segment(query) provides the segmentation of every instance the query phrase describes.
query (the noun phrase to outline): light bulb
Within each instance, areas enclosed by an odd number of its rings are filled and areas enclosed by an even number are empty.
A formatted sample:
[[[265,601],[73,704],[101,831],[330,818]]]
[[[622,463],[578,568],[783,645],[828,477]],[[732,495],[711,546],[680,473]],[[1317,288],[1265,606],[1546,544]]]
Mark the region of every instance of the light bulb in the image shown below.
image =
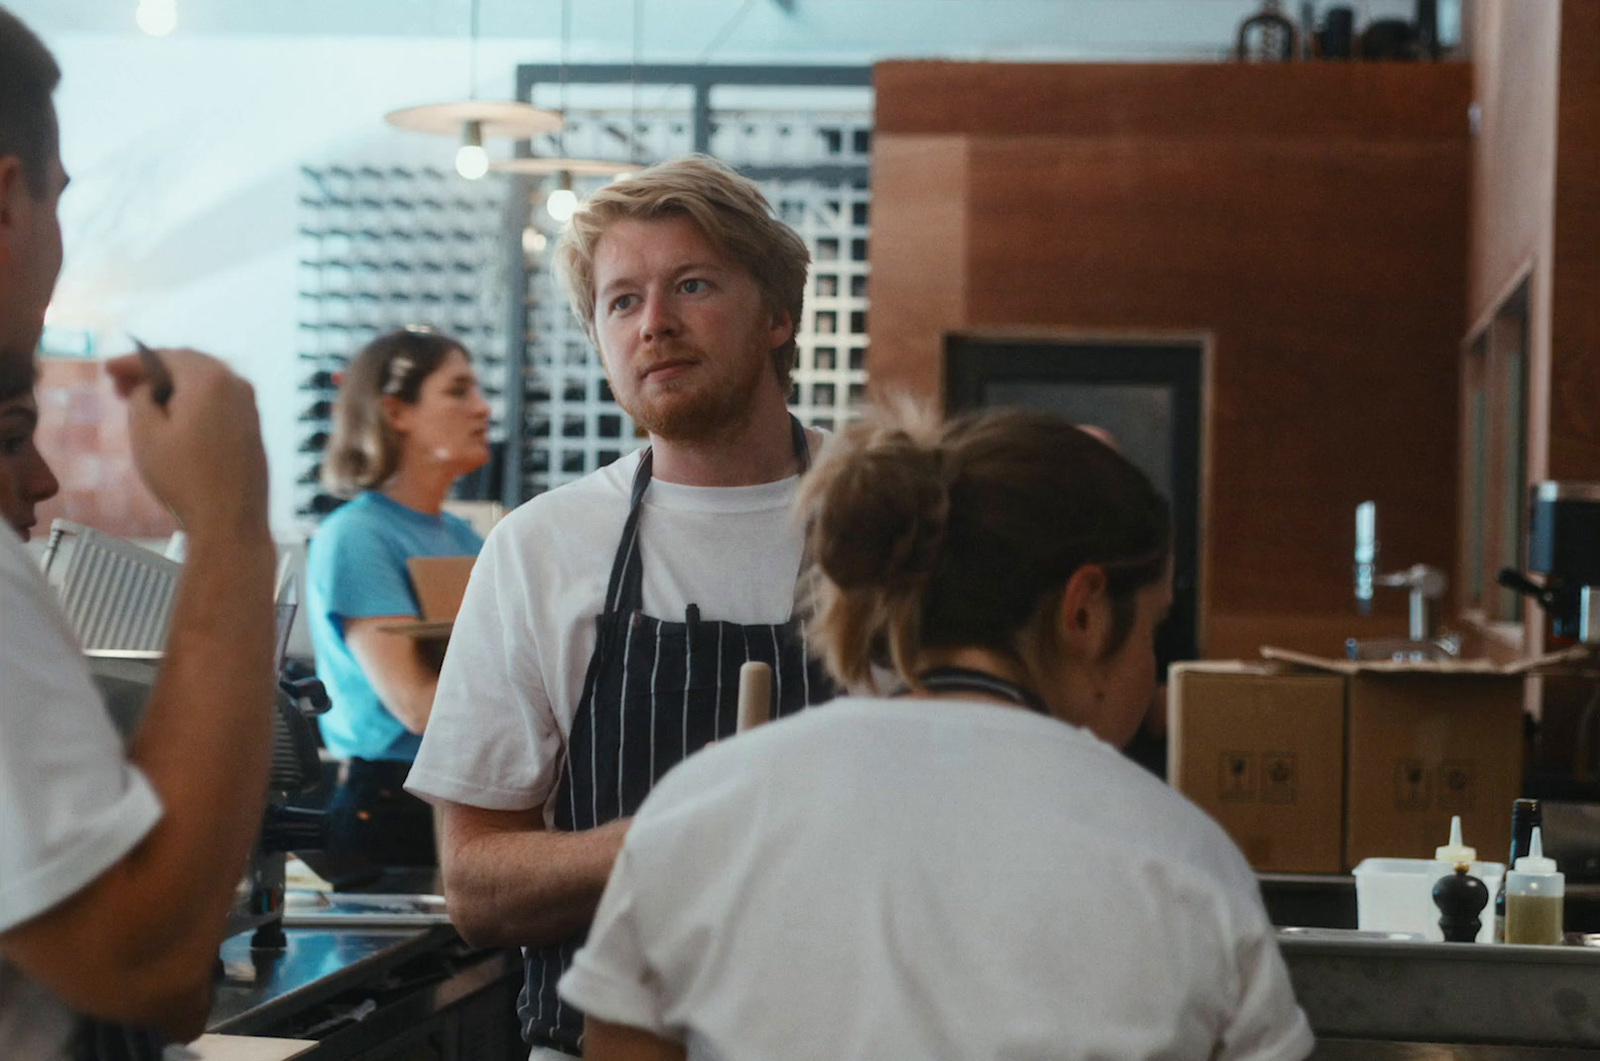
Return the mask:
[[[464,144],[458,150],[454,164],[459,175],[470,180],[477,180],[486,175],[489,169],[489,159],[486,151],[481,145]]]
[[[578,206],[578,199],[576,195],[571,189],[559,188],[550,193],[546,201],[546,211],[552,219],[559,223],[564,223],[570,219],[576,211]]]
[[[176,26],[177,19],[176,0],[140,0],[136,12],[136,21],[141,30],[151,36],[163,36],[171,33]]]

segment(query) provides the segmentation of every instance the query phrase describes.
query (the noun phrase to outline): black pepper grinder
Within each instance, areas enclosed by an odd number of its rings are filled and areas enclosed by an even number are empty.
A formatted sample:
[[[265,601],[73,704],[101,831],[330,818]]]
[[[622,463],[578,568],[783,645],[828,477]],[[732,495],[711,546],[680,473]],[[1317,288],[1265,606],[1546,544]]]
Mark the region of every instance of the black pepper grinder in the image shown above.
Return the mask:
[[[1489,901],[1488,891],[1483,881],[1469,873],[1470,863],[1458,861],[1454,868],[1454,873],[1440,878],[1435,884],[1432,891],[1433,901],[1442,914],[1438,922],[1446,942],[1475,942],[1482,926],[1479,915]]]

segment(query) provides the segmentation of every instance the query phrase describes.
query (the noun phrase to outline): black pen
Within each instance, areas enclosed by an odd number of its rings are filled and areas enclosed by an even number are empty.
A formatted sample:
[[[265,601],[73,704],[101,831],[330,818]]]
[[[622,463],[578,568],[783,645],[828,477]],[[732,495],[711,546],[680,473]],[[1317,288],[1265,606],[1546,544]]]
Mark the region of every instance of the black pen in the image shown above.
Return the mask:
[[[156,405],[164,408],[170,399],[173,391],[173,385],[170,373],[155,351],[136,338],[130,336],[134,341],[137,353],[145,370],[146,376],[151,388],[151,396]]]

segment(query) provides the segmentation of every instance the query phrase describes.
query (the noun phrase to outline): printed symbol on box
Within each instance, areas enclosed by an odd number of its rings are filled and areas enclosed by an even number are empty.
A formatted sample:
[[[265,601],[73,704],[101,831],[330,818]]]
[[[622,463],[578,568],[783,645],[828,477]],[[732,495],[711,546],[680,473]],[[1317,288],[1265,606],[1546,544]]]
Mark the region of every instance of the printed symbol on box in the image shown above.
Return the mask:
[[[1220,799],[1224,802],[1247,802],[1255,800],[1255,753],[1236,751],[1222,751],[1219,757],[1219,771],[1218,782]]]
[[[1296,757],[1294,753],[1270,752],[1262,754],[1262,802],[1272,804],[1292,804],[1296,802],[1298,770]]]
[[[1397,810],[1413,810],[1426,808],[1429,804],[1429,775],[1421,760],[1413,759],[1396,760],[1394,771],[1394,784],[1395,806]]]
[[[1472,762],[1465,760],[1446,760],[1439,766],[1439,810],[1451,813],[1464,813],[1472,811],[1473,777]]]

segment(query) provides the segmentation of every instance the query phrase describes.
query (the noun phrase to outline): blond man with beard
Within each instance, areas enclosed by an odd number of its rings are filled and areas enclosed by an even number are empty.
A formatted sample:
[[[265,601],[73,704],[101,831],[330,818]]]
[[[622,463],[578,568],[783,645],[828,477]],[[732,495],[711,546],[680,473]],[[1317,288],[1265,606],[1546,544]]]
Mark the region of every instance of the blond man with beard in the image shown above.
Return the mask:
[[[583,1018],[556,995],[556,984],[583,938],[634,810],[664,772],[696,749],[734,730],[738,670],[750,658],[774,665],[778,714],[828,699],[834,690],[806,651],[793,603],[803,537],[790,518],[791,502],[820,437],[803,429],[786,408],[809,255],[797,234],[775,219],[756,186],[711,159],[689,158],[658,165],[595,194],[565,232],[557,252],[573,309],[598,349],[616,400],[649,435],[649,447],[526,504],[501,522],[486,542],[458,617],[431,718],[407,788],[444,808],[444,884],[453,921],[473,943],[524,947],[527,981],[518,1010],[535,1058],[578,1054]]]

